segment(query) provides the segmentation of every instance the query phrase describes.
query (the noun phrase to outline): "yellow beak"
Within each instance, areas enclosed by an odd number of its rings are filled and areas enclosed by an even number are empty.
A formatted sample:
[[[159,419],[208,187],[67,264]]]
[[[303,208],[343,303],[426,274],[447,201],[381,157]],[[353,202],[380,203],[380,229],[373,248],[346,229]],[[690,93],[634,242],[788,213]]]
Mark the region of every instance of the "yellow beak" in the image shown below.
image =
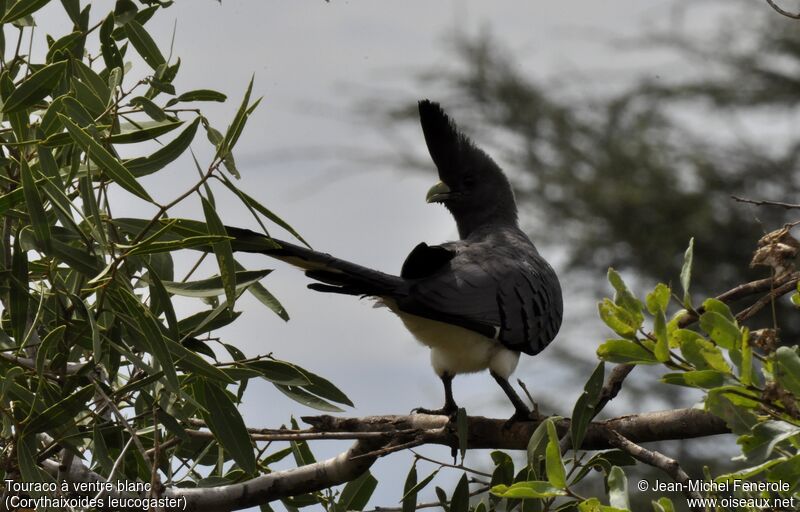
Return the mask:
[[[442,202],[448,198],[451,190],[444,182],[440,181],[430,188],[426,195],[426,203],[438,202]]]

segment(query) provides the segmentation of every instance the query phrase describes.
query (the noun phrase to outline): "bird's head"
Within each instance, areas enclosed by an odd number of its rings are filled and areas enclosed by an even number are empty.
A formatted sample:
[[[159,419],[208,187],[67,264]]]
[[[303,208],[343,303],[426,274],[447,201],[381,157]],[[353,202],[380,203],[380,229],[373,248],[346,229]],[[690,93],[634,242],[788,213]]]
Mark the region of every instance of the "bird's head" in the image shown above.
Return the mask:
[[[426,143],[441,180],[428,191],[425,201],[443,204],[454,215],[462,239],[476,229],[487,224],[517,225],[517,210],[512,189],[508,180],[498,165],[483,151],[475,146],[469,138],[457,129],[455,124],[437,103],[424,100],[419,102],[420,119]]]

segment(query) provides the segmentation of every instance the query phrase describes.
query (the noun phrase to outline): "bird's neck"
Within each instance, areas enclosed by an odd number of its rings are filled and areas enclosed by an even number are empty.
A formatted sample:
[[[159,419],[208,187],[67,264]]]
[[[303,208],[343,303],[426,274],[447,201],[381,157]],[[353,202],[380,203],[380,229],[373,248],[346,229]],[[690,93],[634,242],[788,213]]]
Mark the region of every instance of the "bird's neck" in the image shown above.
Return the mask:
[[[459,215],[455,212],[453,212],[456,222],[460,238],[465,239],[485,228],[490,228],[495,229],[499,227],[505,227],[518,228],[518,222],[516,210],[503,209],[505,210],[496,210],[486,211],[479,213],[472,211],[467,215]]]

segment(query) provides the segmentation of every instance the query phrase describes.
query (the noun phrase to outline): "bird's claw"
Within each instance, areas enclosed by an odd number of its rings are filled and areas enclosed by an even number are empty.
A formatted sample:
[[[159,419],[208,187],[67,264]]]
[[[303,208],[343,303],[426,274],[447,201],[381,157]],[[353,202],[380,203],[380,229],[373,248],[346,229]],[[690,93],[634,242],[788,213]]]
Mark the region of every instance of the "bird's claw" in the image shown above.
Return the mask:
[[[459,408],[455,407],[443,407],[439,409],[429,409],[420,407],[412,410],[411,413],[414,414],[423,414],[441,416],[446,416],[452,419],[456,414]]]
[[[525,409],[517,409],[513,415],[504,423],[504,428],[509,429],[514,423],[521,422],[534,422],[539,421],[541,417],[539,413],[538,407],[534,407],[532,411]]]

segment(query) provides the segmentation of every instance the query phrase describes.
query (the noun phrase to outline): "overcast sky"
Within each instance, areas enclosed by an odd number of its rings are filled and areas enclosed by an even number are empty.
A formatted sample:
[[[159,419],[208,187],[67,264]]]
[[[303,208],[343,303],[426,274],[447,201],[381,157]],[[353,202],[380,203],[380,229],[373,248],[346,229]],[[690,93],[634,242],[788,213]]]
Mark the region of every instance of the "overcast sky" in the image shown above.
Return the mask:
[[[618,77],[628,77],[651,58],[607,41],[634,35],[648,25],[671,16],[668,2],[574,0],[570,2],[467,1],[324,1],[181,0],[146,25],[161,48],[167,47],[175,27],[173,58],[183,61],[176,85],[178,91],[209,87],[228,94],[229,102],[206,108],[214,125],[223,131],[234,114],[250,76],[255,75],[254,97],[263,97],[234,152],[242,175],[240,186],[291,223],[315,248],[389,272],[398,272],[406,253],[420,241],[439,242],[456,237],[455,226],[444,208],[424,203],[425,192],[437,179],[432,163],[429,173],[404,172],[375,160],[368,165],[329,155],[359,147],[372,156],[388,149],[384,128],[354,113],[360,98],[383,95],[388,103],[413,105],[420,97],[441,100],[447,109],[446,91],[416,81],[415,74],[453,65],[446,43],[455,30],[469,35],[488,30],[512,53],[526,72],[544,77],[565,71],[587,77],[585,87],[612,87]],[[242,258],[250,268],[277,268],[263,282],[283,303],[293,318],[287,324],[248,297],[238,304],[245,314],[222,335],[251,356],[270,352],[326,376],[342,388],[357,405],[348,415],[404,413],[417,406],[436,407],[444,400],[440,383],[428,364],[428,350],[415,342],[387,309],[372,309],[370,301],[341,296],[317,294],[304,288],[307,281],[299,272],[257,257]],[[585,377],[560,367],[552,350],[533,358],[523,358],[517,372],[536,395],[562,397],[563,409],[544,413],[568,414]],[[252,384],[246,399],[245,418],[253,426],[271,427],[314,411],[293,403],[268,384]],[[455,379],[454,398],[472,414],[507,416],[513,411],[487,373]],[[398,501],[410,457],[394,455],[379,461],[372,470],[383,483],[371,504],[391,506]],[[186,189],[196,175],[190,160],[181,159],[168,170],[143,181],[159,198],[167,199]],[[600,335],[579,340],[573,324],[577,310],[588,302],[568,290],[566,297],[567,323],[556,343],[569,343],[591,355],[602,340]],[[229,194],[217,188],[218,212],[226,224],[256,227],[247,213]],[[55,1],[39,20],[44,29],[65,23]],[[415,129],[403,133],[414,152],[426,154],[422,135]],[[142,215],[122,193],[114,215]],[[175,214],[203,218],[197,200],[191,200]],[[344,446],[317,442],[313,449],[323,456],[341,451]],[[93,2],[96,13],[108,11],[113,1]],[[208,157],[200,132],[195,150]],[[428,452],[447,460],[449,450],[433,449]],[[557,256],[544,247],[541,252],[555,261]],[[455,473],[442,481],[454,482]],[[182,305],[184,315],[193,311]]]

